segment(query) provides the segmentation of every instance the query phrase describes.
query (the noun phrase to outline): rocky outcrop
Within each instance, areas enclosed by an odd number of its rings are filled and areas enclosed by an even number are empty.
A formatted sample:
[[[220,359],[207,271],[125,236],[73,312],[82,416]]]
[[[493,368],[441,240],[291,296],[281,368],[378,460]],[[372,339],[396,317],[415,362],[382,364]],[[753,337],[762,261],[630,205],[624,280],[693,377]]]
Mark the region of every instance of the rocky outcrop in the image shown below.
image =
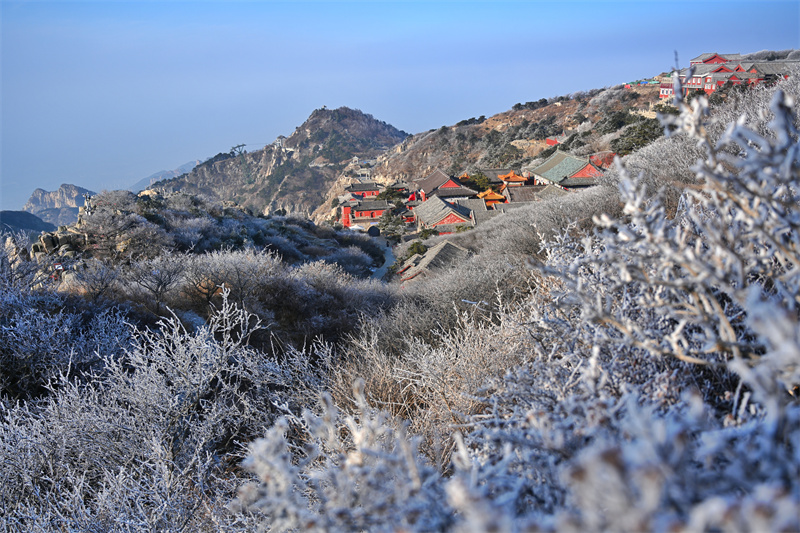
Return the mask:
[[[45,256],[54,256],[66,258],[75,258],[80,250],[82,250],[86,242],[86,235],[66,226],[61,226],[54,232],[43,232],[39,237],[38,241],[32,245],[31,250],[34,258],[41,262]]]
[[[48,191],[38,188],[34,191],[28,201],[23,208],[24,211],[34,214],[46,222],[57,226],[73,224],[77,221],[78,208],[84,204],[84,194],[94,195],[95,193],[86,189],[70,184],[63,184],[55,191]]]

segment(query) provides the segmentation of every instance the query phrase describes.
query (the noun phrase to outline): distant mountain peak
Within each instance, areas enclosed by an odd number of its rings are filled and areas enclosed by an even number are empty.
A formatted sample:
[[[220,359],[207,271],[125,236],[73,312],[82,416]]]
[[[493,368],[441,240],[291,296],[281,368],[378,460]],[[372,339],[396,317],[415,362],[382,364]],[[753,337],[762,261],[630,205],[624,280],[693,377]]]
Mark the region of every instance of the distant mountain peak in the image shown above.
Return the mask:
[[[158,183],[159,187],[204,195],[221,200],[230,200],[261,213],[271,212],[280,208],[293,212],[308,214],[322,203],[328,190],[353,157],[372,159],[406,139],[408,134],[357,109],[342,107],[334,109],[323,107],[313,111],[306,120],[287,137],[279,136],[277,142],[250,153],[222,153],[194,168],[188,175]]]
[[[77,220],[78,208],[84,204],[84,194],[93,195],[97,193],[72,184],[62,184],[56,191],[47,191],[36,188],[22,210],[36,215],[46,222],[57,226],[72,224]]]
[[[182,165],[172,170],[168,170],[160,171],[140,180],[127,189],[137,193],[150,187],[153,183],[167,179],[171,179],[190,172],[202,161],[199,160],[193,160]]]

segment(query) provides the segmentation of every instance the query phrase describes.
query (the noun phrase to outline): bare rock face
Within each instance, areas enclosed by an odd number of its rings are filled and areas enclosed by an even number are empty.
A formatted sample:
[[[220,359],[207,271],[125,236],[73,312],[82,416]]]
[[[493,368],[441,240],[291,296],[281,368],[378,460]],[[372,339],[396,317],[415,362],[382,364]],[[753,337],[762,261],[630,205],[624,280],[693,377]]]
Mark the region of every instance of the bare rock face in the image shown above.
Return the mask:
[[[34,214],[46,222],[57,226],[73,224],[77,221],[78,210],[84,203],[84,194],[94,195],[95,193],[86,189],[70,184],[63,184],[55,191],[46,191],[40,188],[35,190],[23,208],[24,211]]]

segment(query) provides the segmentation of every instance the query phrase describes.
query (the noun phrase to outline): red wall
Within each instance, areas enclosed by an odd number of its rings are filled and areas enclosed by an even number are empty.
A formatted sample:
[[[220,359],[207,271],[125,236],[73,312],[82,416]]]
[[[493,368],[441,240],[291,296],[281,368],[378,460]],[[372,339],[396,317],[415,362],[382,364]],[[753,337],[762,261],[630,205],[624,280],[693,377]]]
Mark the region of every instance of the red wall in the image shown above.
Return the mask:
[[[367,211],[358,211],[358,210],[353,213],[354,218],[377,218],[381,217],[385,210]]]

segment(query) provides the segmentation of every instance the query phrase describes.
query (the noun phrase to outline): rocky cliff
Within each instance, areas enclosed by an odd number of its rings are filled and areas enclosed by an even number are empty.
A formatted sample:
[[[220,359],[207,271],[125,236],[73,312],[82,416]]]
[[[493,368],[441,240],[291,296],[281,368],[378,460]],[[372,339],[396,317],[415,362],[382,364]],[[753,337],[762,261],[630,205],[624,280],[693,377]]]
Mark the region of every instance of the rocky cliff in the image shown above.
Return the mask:
[[[35,190],[23,208],[24,211],[34,214],[46,222],[56,226],[74,224],[77,220],[78,210],[84,203],[84,194],[97,194],[89,190],[70,184],[63,184],[55,191],[46,191],[40,188]]]
[[[332,110],[324,108],[315,110],[305,122],[287,137],[281,136],[272,144],[260,150],[248,153],[234,150],[228,153],[221,153],[207,161],[198,165],[189,173],[180,177],[155,183],[152,187],[170,191],[181,190],[194,194],[204,195],[216,200],[229,200],[260,213],[270,213],[282,210],[307,216],[324,201],[326,193],[355,157],[363,159],[373,158],[406,139],[407,134],[358,110],[343,107]]]

